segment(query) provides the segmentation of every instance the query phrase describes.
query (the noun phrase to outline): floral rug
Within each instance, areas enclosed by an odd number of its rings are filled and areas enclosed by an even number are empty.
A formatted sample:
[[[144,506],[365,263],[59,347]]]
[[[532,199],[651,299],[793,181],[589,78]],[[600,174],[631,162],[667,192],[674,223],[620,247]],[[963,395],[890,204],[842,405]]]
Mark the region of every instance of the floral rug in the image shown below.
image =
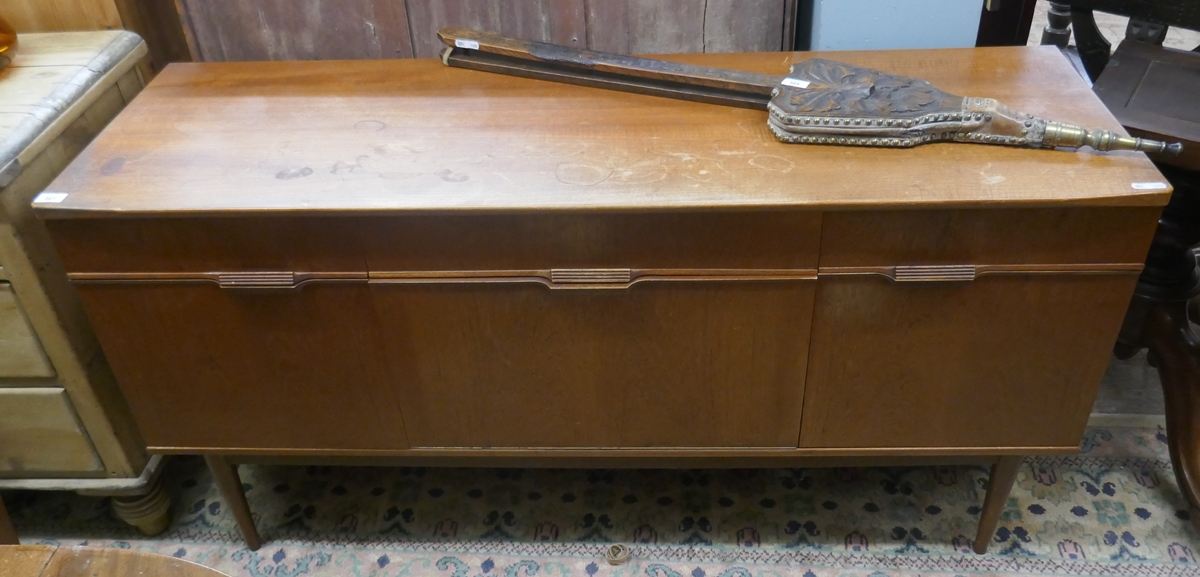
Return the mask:
[[[1200,575],[1196,552],[1200,546],[1175,483],[1161,429],[1095,428],[1088,431],[1078,456],[1029,458],[1022,468],[988,555],[970,553],[987,473],[984,467],[928,467],[868,469],[682,470],[554,470],[241,466],[242,476],[265,543],[260,552],[247,551],[200,459],[175,459],[164,479],[176,497],[174,521],[168,532],[149,540],[110,516],[105,500],[64,493],[11,493],[4,496],[24,543],[86,544],[147,550],[191,560],[240,577],[445,575],[449,577],[630,576],[674,577],[996,575]],[[632,547],[628,562],[614,567],[603,560],[606,547],[616,542]]]

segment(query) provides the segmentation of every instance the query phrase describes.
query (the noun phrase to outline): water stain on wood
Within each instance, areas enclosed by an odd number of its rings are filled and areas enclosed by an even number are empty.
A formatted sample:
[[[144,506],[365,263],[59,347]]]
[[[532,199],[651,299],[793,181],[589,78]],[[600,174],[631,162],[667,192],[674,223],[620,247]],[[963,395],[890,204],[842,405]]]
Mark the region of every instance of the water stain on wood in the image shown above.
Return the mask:
[[[444,169],[436,172],[435,175],[447,182],[464,182],[469,179],[469,175],[464,173],[456,173],[449,169]]]
[[[556,172],[556,177],[561,183],[586,186],[596,185],[608,179],[612,173],[612,169],[585,164],[565,163],[557,165]]]
[[[276,174],[276,178],[282,180],[289,180],[302,177],[305,177],[313,174],[313,169],[308,166],[297,169],[286,169],[282,170]]]
[[[120,172],[126,163],[126,159],[123,157],[114,157],[103,164],[100,169],[101,175],[108,176],[114,175]]]
[[[374,120],[364,120],[357,122],[354,126],[354,128],[364,130],[369,130],[377,132],[384,130],[388,126],[385,122]]]

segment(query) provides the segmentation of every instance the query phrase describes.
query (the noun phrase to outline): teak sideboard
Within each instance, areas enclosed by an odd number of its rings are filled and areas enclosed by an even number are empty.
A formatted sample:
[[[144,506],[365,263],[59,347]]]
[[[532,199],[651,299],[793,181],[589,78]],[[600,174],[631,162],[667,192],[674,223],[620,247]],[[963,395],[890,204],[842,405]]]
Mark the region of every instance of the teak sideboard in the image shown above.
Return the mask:
[[[252,547],[259,543],[232,463],[267,458],[314,460],[348,457],[462,464],[791,465],[960,461],[994,465],[975,550],[985,550],[1023,455],[1075,452],[1169,187],[1143,154],[1045,151],[967,144],[934,144],[901,150],[780,144],[757,112],[445,68],[436,60],[170,65],[33,205],[47,225],[152,453],[205,454]],[[1120,127],[1055,48],[834,53],[824,57],[922,78],[951,93],[992,97],[1038,116],[1119,131]],[[676,55],[679,61],[778,74],[807,54]]]

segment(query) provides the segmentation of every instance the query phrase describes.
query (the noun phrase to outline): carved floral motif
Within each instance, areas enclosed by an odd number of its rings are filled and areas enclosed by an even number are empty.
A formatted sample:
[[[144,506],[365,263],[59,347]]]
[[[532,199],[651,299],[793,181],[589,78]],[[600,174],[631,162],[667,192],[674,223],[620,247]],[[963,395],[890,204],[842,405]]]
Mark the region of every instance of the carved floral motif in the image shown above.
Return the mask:
[[[859,116],[890,116],[898,114],[921,113],[939,108],[941,100],[948,95],[925,81],[913,78],[893,75],[870,69],[823,59],[812,59],[793,66],[790,78],[808,82],[808,87],[792,89],[789,100],[794,112],[810,114],[827,114]]]

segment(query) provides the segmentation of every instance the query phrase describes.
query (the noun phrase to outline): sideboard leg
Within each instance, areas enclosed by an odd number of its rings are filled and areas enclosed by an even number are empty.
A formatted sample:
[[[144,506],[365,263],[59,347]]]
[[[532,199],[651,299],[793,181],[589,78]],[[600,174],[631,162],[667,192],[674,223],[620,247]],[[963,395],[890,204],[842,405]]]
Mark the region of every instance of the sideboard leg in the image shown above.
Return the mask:
[[[0,500],[0,545],[15,545],[19,544],[18,536],[14,527],[1,499]]]
[[[210,471],[227,506],[233,514],[246,542],[247,546],[250,550],[258,550],[261,545],[261,540],[255,526],[236,466],[227,461],[224,457],[212,455],[206,455],[205,460]]]
[[[1187,501],[1192,525],[1200,531],[1200,423],[1195,415],[1200,409],[1200,340],[1193,331],[1187,317],[1187,303],[1183,301],[1159,301],[1150,306],[1143,328],[1143,339],[1150,353],[1150,362],[1158,370],[1165,398],[1168,447],[1175,475],[1182,494]]]
[[[1022,456],[1003,456],[992,466],[989,478],[984,502],[980,517],[977,534],[973,548],[976,553],[982,554],[986,552],[997,525],[999,517],[1007,502],[1007,498],[1009,494],[1023,460]]]

